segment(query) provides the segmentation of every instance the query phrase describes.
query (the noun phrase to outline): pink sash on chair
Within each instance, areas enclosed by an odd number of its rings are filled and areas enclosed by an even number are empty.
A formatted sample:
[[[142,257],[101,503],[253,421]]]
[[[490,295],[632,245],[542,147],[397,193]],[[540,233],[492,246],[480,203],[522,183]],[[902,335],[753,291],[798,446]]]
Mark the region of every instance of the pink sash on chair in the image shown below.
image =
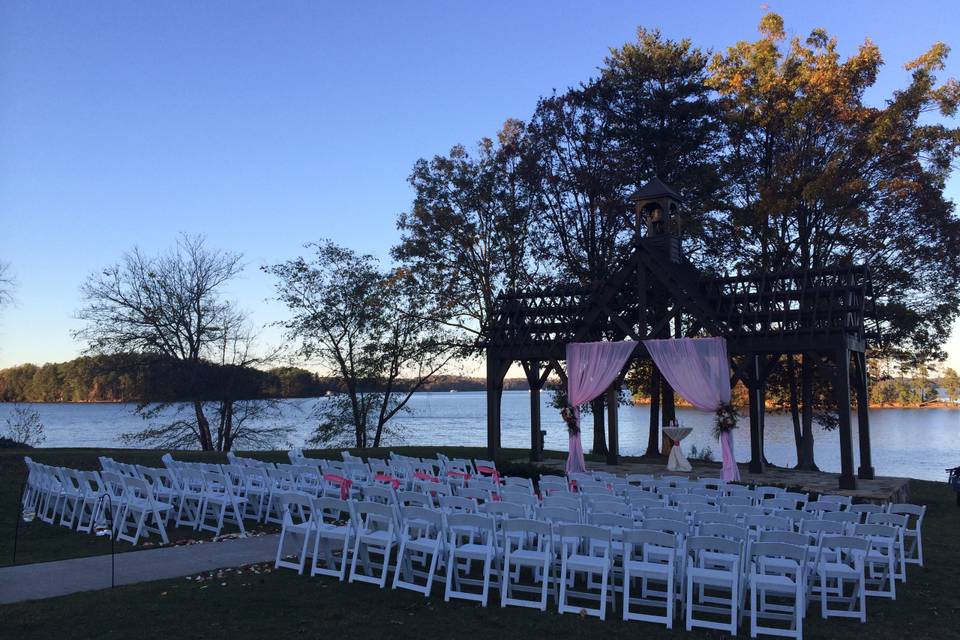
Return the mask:
[[[340,496],[342,500],[346,500],[349,498],[352,481],[336,474],[325,474],[323,479],[339,486],[340,490]]]
[[[484,465],[480,465],[476,467],[479,474],[484,475],[489,475],[494,481],[498,486],[500,483],[500,476],[498,472],[495,468]]]
[[[381,472],[377,472],[375,476],[375,480],[381,482],[385,482],[391,484],[394,489],[398,489],[401,483],[399,479]]]

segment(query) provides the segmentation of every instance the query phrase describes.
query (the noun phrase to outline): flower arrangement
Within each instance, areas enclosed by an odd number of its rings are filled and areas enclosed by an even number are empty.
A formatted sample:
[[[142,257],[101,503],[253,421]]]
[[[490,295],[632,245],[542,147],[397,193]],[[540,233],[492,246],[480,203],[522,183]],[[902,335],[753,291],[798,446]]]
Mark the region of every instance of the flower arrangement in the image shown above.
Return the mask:
[[[717,439],[720,439],[722,435],[731,431],[737,427],[739,417],[739,413],[732,403],[721,403],[717,408],[715,413],[714,434]]]
[[[567,426],[569,434],[573,436],[579,433],[579,427],[573,407],[569,405],[565,405],[560,410],[560,414]]]

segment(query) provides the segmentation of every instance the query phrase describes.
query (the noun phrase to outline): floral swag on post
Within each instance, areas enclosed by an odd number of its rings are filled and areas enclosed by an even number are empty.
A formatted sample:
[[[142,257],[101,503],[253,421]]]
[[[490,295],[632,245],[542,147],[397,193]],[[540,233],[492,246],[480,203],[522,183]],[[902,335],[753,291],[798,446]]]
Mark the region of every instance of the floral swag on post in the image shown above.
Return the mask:
[[[567,404],[561,408],[560,413],[561,417],[566,424],[569,435],[573,436],[577,435],[580,431],[576,416],[573,407]]]
[[[738,424],[739,414],[735,406],[729,402],[719,404],[715,413],[714,434],[715,438],[722,441],[724,434],[730,433],[732,430],[737,428]]]

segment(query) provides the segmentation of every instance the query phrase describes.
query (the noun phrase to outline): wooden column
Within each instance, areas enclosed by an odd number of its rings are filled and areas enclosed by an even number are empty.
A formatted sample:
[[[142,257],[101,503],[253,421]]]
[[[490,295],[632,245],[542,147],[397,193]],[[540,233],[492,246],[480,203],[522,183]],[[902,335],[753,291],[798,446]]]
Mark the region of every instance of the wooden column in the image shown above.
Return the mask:
[[[650,456],[661,456],[660,445],[660,374],[655,364],[651,362],[652,369],[649,393],[650,393],[650,410],[648,444],[645,455]]]
[[[855,489],[857,485],[854,469],[853,449],[852,442],[850,380],[849,351],[845,348],[838,351],[834,358],[835,362],[834,391],[838,409],[841,467],[841,474],[839,480],[839,489]]]
[[[591,401],[591,409],[593,416],[593,445],[591,453],[599,455],[605,455],[608,451],[605,434],[604,403],[604,396],[601,395]]]
[[[540,381],[539,383],[540,370],[539,361],[532,361],[527,368],[527,376],[530,389],[530,430],[531,442],[530,461],[537,462],[542,460],[542,454],[544,446],[541,432]]]
[[[608,465],[615,465],[619,463],[618,454],[618,402],[619,396],[618,392],[619,386],[619,382],[614,382],[606,392],[606,402],[608,414],[608,430],[609,434],[608,443],[608,448],[606,461]]]
[[[764,390],[761,381],[761,368],[760,355],[748,356],[747,369],[747,380],[750,430],[751,442],[751,459],[749,465],[750,473],[764,473],[762,438],[762,424],[764,413]]]
[[[860,463],[857,476],[861,479],[875,479],[875,473],[872,463],[871,444],[869,420],[869,406],[868,383],[865,356],[864,352],[854,352],[854,380],[857,397],[858,417],[858,437],[860,457]]]
[[[503,385],[503,377],[505,373],[504,365],[499,359],[492,357],[488,354],[487,359],[486,376],[487,398],[487,454],[489,459],[494,460],[498,458],[501,446],[501,405]]]

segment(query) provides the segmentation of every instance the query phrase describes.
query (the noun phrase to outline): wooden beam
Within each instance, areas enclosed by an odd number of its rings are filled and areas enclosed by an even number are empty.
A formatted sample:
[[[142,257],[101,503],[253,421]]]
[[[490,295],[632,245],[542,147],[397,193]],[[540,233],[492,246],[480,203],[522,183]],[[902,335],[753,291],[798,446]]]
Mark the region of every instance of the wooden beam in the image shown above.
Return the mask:
[[[857,483],[854,468],[851,421],[850,382],[850,368],[849,364],[850,354],[846,348],[837,352],[835,356],[836,373],[833,378],[834,392],[838,407],[841,471],[839,482],[839,489],[856,489]]]
[[[864,352],[854,352],[854,367],[853,376],[857,399],[858,435],[858,440],[860,456],[860,463],[857,476],[861,479],[875,479],[875,473],[872,461],[869,413],[868,378]]]

